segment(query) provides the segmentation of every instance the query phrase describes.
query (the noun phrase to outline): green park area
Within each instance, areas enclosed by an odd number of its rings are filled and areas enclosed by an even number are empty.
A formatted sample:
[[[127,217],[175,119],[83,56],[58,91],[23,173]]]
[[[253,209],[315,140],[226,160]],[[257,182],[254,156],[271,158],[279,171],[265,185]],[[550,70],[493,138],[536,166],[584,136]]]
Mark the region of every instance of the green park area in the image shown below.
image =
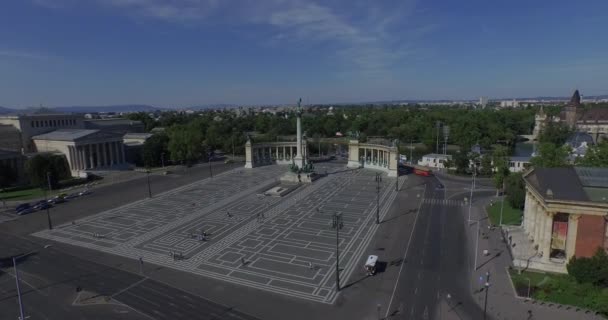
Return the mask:
[[[29,188],[27,189],[14,190],[4,191],[0,192],[0,199],[7,201],[17,201],[35,199],[44,197],[44,190],[40,188]]]
[[[592,310],[600,313],[606,317],[608,314],[608,288],[604,288],[588,283],[578,283],[575,278],[566,274],[541,273],[537,272],[525,271],[519,274],[518,271],[513,269],[510,274],[514,287],[520,297],[529,297],[536,300],[554,303]]]
[[[488,205],[486,209],[490,220],[493,225],[500,225],[501,208],[502,210],[502,224],[507,225],[520,225],[521,223],[523,211],[512,207],[508,201],[504,201],[504,207],[502,207],[502,199],[501,201],[495,202],[490,205]]]

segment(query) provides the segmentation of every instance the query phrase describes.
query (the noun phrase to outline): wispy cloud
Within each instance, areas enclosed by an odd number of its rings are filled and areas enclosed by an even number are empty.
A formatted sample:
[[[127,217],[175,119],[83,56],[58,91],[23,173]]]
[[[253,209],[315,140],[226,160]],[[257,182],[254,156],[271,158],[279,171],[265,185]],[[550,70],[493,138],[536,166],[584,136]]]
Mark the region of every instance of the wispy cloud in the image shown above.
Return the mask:
[[[50,56],[40,53],[22,51],[14,50],[10,50],[0,49],[0,58],[4,57],[5,58],[29,59],[42,60],[46,60],[50,58]]]
[[[276,34],[266,39],[260,39],[262,43],[296,43],[306,45],[325,44],[333,51],[329,53],[345,69],[359,69],[362,73],[377,74],[381,71],[385,71],[398,60],[408,55],[399,49],[412,46],[416,38],[420,38],[437,29],[438,25],[433,23],[418,25],[408,25],[407,20],[415,9],[416,0],[397,1],[395,5],[389,6],[372,1],[343,1],[267,0],[250,1],[246,0],[223,1],[217,0],[87,0],[88,2],[108,8],[113,8],[121,14],[189,25],[205,22],[211,19],[220,23],[229,23],[270,26]],[[31,0],[38,4],[59,3],[63,5],[74,0]],[[393,27],[400,25],[401,29]]]

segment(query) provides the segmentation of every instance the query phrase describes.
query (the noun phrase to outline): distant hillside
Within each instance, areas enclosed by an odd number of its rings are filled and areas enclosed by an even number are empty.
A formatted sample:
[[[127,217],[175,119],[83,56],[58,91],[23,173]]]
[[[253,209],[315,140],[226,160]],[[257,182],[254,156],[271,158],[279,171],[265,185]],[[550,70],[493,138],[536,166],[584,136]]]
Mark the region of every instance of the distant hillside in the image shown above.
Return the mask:
[[[68,113],[83,113],[106,112],[112,112],[116,113],[123,112],[153,112],[161,109],[146,105],[114,105],[112,106],[76,106],[56,107],[52,108],[54,111]]]
[[[0,106],[0,114],[10,114],[17,113],[17,110],[4,107]]]

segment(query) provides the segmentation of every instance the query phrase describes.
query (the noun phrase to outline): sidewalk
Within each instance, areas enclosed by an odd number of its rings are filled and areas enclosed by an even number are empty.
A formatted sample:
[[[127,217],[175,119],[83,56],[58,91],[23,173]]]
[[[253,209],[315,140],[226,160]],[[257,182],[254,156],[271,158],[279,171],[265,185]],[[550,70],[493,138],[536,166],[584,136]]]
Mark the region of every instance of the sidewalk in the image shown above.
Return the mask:
[[[480,219],[480,232],[477,267],[471,278],[471,287],[475,301],[483,308],[485,297],[484,285],[487,271],[490,275],[487,308],[488,313],[493,319],[566,320],[576,319],[580,320],[603,319],[603,317],[585,313],[584,311],[576,311],[575,306],[568,310],[562,306],[554,304],[515,297],[515,291],[511,283],[508,273],[508,269],[512,261],[507,245],[502,239],[500,228],[488,229],[489,221],[484,207],[494,198],[484,198],[474,202],[471,219],[475,220]],[[476,222],[469,225],[469,238],[471,251],[475,249],[475,234],[477,230]],[[483,250],[488,250],[489,254],[484,257]],[[482,236],[487,234],[487,240]]]

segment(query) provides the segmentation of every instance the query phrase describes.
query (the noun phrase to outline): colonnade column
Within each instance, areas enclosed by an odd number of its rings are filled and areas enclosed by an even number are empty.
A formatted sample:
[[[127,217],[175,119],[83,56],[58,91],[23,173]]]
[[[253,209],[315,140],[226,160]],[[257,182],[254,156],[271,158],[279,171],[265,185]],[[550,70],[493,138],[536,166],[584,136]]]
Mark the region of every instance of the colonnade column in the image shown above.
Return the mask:
[[[568,223],[567,235],[566,240],[566,261],[569,261],[571,257],[575,255],[576,242],[578,227],[578,220],[580,217],[580,215],[574,214],[569,214]]]
[[[121,160],[120,162],[121,164],[126,162],[125,155],[124,146],[125,145],[119,142],[116,143],[120,146],[119,147],[121,156]]]
[[[110,142],[109,144],[109,148],[110,164],[113,165],[115,164],[114,153],[114,146],[115,142]]]
[[[110,165],[109,158],[109,142],[105,142],[101,145],[103,145],[104,161],[106,166]]]
[[[542,238],[542,247],[543,255],[542,260],[545,262],[549,262],[550,255],[551,249],[550,250],[552,234],[553,219],[554,213],[552,212],[548,212],[544,215],[545,218],[544,222],[545,226]]]

